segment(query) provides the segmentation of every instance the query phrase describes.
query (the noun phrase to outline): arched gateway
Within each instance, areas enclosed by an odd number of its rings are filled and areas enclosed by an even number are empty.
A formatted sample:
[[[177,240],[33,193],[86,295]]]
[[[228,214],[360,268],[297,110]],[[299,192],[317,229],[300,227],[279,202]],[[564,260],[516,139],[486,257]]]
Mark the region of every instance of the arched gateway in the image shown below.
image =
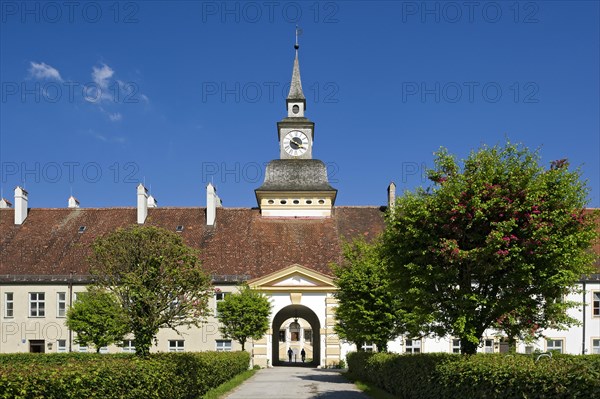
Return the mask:
[[[304,363],[311,366],[316,367],[321,365],[321,340],[320,336],[321,326],[319,319],[315,313],[309,308],[303,305],[289,305],[280,310],[273,318],[272,331],[271,364],[275,366],[281,365],[282,351],[284,359],[289,348],[293,351],[295,358],[293,359],[294,363],[301,363],[301,359],[299,355],[301,349],[309,350],[308,355],[311,361]],[[294,319],[296,324],[298,319],[303,319],[310,325],[310,329],[301,328],[301,332],[282,330],[283,323],[289,319]],[[311,332],[309,339],[306,335],[307,331]]]
[[[252,343],[253,363],[261,366],[280,365],[287,359],[287,350],[292,349],[296,361],[301,362],[300,351],[305,348],[310,366],[323,367],[338,363],[340,359],[340,342],[333,330],[335,323],[334,317],[336,301],[332,294],[337,290],[330,277],[315,271],[296,264],[261,278],[249,281],[251,287],[264,293],[272,303],[271,328],[263,338]]]

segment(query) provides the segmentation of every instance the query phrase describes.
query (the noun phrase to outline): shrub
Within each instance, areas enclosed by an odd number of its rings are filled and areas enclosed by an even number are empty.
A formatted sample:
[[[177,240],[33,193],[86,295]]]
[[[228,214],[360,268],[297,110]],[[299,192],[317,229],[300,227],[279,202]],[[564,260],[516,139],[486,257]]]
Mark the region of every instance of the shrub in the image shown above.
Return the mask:
[[[482,354],[471,356],[465,356],[450,354],[431,354],[403,355],[380,353],[375,354],[362,352],[348,354],[349,372],[353,378],[369,382],[387,391],[400,398],[417,399],[469,398],[473,399],[518,398],[579,398],[600,397],[600,356],[595,355],[581,356],[564,355],[556,356],[552,359],[541,359],[535,362],[535,356],[519,355]]]
[[[33,398],[63,399],[92,398],[148,399],[155,398],[191,399],[196,398],[240,373],[248,369],[249,354],[244,352],[205,352],[201,353],[176,353],[152,354],[147,360],[128,355],[59,354],[55,355],[41,355],[17,354],[0,356],[0,398],[28,399]]]

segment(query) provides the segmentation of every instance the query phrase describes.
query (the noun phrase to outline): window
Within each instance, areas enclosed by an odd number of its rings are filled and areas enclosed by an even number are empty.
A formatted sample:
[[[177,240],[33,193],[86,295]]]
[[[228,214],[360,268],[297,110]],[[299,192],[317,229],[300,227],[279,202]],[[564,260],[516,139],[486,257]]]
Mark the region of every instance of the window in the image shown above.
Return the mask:
[[[312,330],[310,329],[305,329],[304,332],[304,338],[305,342],[313,343],[312,342],[313,337],[312,334]]]
[[[593,292],[592,295],[593,295],[592,312],[593,316],[600,316],[600,292]]]
[[[295,342],[299,341],[300,335],[300,327],[301,327],[296,318],[289,326],[290,334],[291,341],[295,341]]]
[[[107,354],[108,352],[108,347],[105,346],[100,348],[99,353],[103,354]]]
[[[32,353],[45,353],[45,341],[43,340],[29,340],[29,351]]]
[[[600,339],[592,339],[592,354],[600,354]]]
[[[45,317],[45,293],[29,293],[30,299],[30,317]]]
[[[548,339],[547,342],[547,351],[554,351],[560,353],[564,352],[563,351],[563,340],[561,339]]]
[[[134,353],[135,351],[134,341],[132,340],[124,340],[122,346],[124,352]]]
[[[219,314],[218,313],[218,303],[224,300],[225,298],[229,293],[221,292],[216,292],[215,295],[215,316],[216,318]]]
[[[57,340],[57,352],[62,353],[67,351],[66,344],[66,340]]]
[[[9,292],[5,293],[5,312],[4,317],[10,318],[14,316],[14,295],[12,292]]]
[[[79,346],[79,352],[85,353],[88,352],[88,347],[86,346]]]
[[[494,340],[492,339],[485,339],[484,342],[484,353],[494,353]]]
[[[407,339],[405,341],[405,352],[408,353],[420,353],[421,351],[421,340]]]
[[[365,351],[366,352],[373,352],[374,348],[374,347],[373,343],[364,342],[361,348],[361,349]]]
[[[216,351],[231,351],[232,349],[232,341],[230,340],[216,340]]]
[[[57,317],[66,317],[66,293],[64,292],[58,292],[57,295]]]
[[[284,330],[280,330],[279,333],[279,342],[286,342],[286,331]]]
[[[169,340],[169,352],[183,352],[184,350],[184,340]]]
[[[452,353],[461,353],[461,350],[460,339],[452,339]]]

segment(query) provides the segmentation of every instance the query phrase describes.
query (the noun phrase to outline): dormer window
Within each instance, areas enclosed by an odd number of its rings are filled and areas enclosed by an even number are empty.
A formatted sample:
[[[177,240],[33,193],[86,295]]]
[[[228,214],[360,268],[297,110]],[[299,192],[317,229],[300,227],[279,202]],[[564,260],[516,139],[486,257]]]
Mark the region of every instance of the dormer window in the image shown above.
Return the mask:
[[[78,234],[79,232],[80,234],[84,232],[85,230],[86,232],[87,227],[85,226],[80,226],[78,230]]]

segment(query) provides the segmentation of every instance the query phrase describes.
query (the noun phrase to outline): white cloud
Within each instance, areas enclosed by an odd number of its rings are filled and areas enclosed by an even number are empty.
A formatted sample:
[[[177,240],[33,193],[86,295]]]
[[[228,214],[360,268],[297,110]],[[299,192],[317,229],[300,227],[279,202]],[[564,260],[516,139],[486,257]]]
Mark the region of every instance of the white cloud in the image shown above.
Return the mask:
[[[114,74],[114,70],[107,65],[106,64],[102,64],[101,68],[93,67],[92,76],[93,81],[102,89],[106,89],[108,86],[109,80]]]
[[[106,135],[98,133],[91,129],[88,129],[87,133],[95,139],[101,142],[108,143],[124,144],[127,140],[126,137],[120,136],[116,136],[110,137]]]
[[[118,112],[114,112],[116,113],[109,113],[108,116],[110,120],[114,122],[122,120],[122,114]]]
[[[31,68],[30,66],[29,72],[31,76],[37,79],[52,79],[57,80],[62,82],[63,80],[58,70],[55,68],[43,62],[39,63],[36,63],[32,61],[30,62]]]

